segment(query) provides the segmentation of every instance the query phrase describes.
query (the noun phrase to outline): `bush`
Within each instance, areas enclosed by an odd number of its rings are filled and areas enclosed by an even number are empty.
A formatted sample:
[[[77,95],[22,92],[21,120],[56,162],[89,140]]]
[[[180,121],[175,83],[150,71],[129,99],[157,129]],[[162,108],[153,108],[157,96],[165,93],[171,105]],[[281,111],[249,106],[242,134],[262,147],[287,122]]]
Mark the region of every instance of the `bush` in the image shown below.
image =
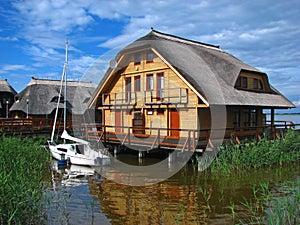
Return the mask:
[[[42,199],[44,190],[47,184],[45,180],[49,178],[50,172],[50,159],[49,155],[40,144],[44,141],[40,139],[23,139],[14,137],[8,138],[3,136],[0,140],[0,191],[0,224],[39,224],[42,218]]]
[[[249,142],[244,142],[240,144],[235,144],[232,140],[227,143],[219,149],[218,155],[211,165],[211,170],[223,171],[228,173],[229,172],[242,169],[247,169],[260,167],[264,165],[281,164],[285,162],[296,161],[300,159],[300,134],[296,132],[291,130],[289,131],[284,139],[268,140],[267,138],[263,138],[257,141],[256,140]]]

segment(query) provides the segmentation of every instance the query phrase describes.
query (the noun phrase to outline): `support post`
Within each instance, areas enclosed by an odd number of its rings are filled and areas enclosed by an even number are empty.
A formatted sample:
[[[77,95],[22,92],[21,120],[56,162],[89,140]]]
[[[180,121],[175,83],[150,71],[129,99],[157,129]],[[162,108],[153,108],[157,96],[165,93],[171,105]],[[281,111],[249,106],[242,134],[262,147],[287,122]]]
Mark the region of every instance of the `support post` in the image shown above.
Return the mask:
[[[275,121],[274,119],[275,115],[274,117],[275,112],[274,114],[274,108],[272,108],[271,111],[271,132],[273,135],[274,140],[276,137],[275,124],[274,120]]]
[[[118,152],[118,146],[116,144],[114,147],[114,156],[115,158]]]

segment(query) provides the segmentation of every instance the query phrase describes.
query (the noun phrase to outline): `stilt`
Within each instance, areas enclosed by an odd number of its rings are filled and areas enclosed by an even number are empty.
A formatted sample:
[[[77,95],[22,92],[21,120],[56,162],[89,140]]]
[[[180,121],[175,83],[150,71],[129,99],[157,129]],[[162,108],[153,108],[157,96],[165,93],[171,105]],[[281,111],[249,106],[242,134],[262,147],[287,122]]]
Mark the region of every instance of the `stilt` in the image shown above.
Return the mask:
[[[139,151],[138,156],[139,160],[140,159],[144,157],[143,151]]]
[[[172,168],[172,164],[176,163],[177,157],[177,152],[170,152],[168,156],[168,168],[171,169]]]
[[[114,147],[114,156],[115,158],[118,152],[118,146],[116,144]]]

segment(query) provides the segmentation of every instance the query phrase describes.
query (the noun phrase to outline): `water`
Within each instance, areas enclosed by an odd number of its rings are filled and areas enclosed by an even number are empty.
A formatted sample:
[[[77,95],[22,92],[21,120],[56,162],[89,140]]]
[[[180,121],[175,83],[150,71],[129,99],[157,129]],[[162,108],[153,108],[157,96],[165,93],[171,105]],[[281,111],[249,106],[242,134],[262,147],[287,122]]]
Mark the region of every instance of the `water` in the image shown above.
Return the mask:
[[[228,176],[224,175],[206,174],[195,171],[192,165],[186,166],[175,175],[164,181],[153,185],[137,187],[122,185],[102,177],[91,168],[71,166],[71,168],[60,170],[56,167],[57,173],[53,174],[53,180],[47,194],[50,200],[47,205],[48,209],[48,215],[47,224],[132,224],[234,224],[238,223],[243,224],[240,220],[246,221],[253,216],[245,206],[245,203],[254,202],[256,199],[253,192],[253,187],[258,187],[262,184],[268,184],[268,189],[275,197],[283,194],[282,185],[288,183],[300,182],[300,164],[296,163],[287,165],[268,167]],[[296,124],[300,124],[300,115],[276,115],[275,120],[291,120]],[[137,155],[119,155],[118,157],[131,164],[138,164]],[[148,164],[155,163],[158,159],[145,159],[143,163]],[[259,216],[264,216],[268,210],[261,212]],[[116,172],[114,176],[127,176]]]
[[[51,212],[47,224],[122,224],[233,224],[237,222],[235,218],[248,218],[249,214],[242,202],[254,202],[253,187],[258,186],[263,183],[268,183],[271,192],[280,194],[279,187],[284,183],[300,181],[300,166],[298,162],[292,165],[279,167],[268,167],[237,175],[225,176],[216,176],[208,175],[195,171],[191,165],[184,168],[172,177],[158,184],[137,187],[122,185],[101,177],[96,174],[89,168],[85,171],[74,167],[73,170],[81,171],[77,174],[74,172],[70,173],[70,169],[60,171],[54,177],[53,188],[49,192],[52,197],[52,201],[48,211]],[[136,159],[136,156],[130,155],[126,155],[126,157],[131,157]],[[235,213],[233,217],[232,209],[233,205]]]
[[[296,129],[300,129],[300,114],[275,114],[275,121],[291,121],[295,124],[299,124],[296,127]],[[271,115],[267,114],[266,119],[269,120],[270,120],[270,116]]]

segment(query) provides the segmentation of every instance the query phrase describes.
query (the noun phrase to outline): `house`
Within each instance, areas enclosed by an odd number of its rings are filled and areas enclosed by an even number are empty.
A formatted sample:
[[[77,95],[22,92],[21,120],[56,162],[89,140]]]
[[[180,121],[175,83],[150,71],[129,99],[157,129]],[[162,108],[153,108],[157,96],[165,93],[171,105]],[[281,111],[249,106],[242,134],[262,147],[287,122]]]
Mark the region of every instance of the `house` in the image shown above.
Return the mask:
[[[212,129],[224,129],[225,136],[229,136],[233,131],[238,135],[246,135],[248,131],[261,133],[265,130],[256,128],[265,126],[266,120],[263,110],[271,110],[271,123],[274,124],[274,110],[296,107],[270,84],[267,74],[241,61],[217,46],[190,40],[152,30],[147,35],[133,42],[120,51],[102,79],[90,101],[89,107],[102,111],[102,124],[106,133],[127,134],[121,142],[126,141],[130,137],[142,136],[147,137],[154,136],[153,148],[157,139],[176,137],[194,137],[205,139],[211,134]]]
[[[57,80],[39,79],[32,77],[25,89],[15,96],[15,100],[10,110],[10,112],[14,118],[27,118],[39,121],[52,121],[54,118],[60,91],[61,81]],[[84,119],[84,114],[87,113],[87,104],[95,88],[93,87],[92,83],[88,82],[67,81],[67,96],[61,96],[60,101],[58,117],[58,121],[63,121],[63,106],[66,99],[67,111],[67,123],[70,128],[72,122],[80,125]]]
[[[9,112],[9,110],[12,105],[14,101],[14,97],[17,93],[14,88],[10,85],[6,79],[4,80],[0,80],[0,117],[5,118],[6,118],[10,117]]]

